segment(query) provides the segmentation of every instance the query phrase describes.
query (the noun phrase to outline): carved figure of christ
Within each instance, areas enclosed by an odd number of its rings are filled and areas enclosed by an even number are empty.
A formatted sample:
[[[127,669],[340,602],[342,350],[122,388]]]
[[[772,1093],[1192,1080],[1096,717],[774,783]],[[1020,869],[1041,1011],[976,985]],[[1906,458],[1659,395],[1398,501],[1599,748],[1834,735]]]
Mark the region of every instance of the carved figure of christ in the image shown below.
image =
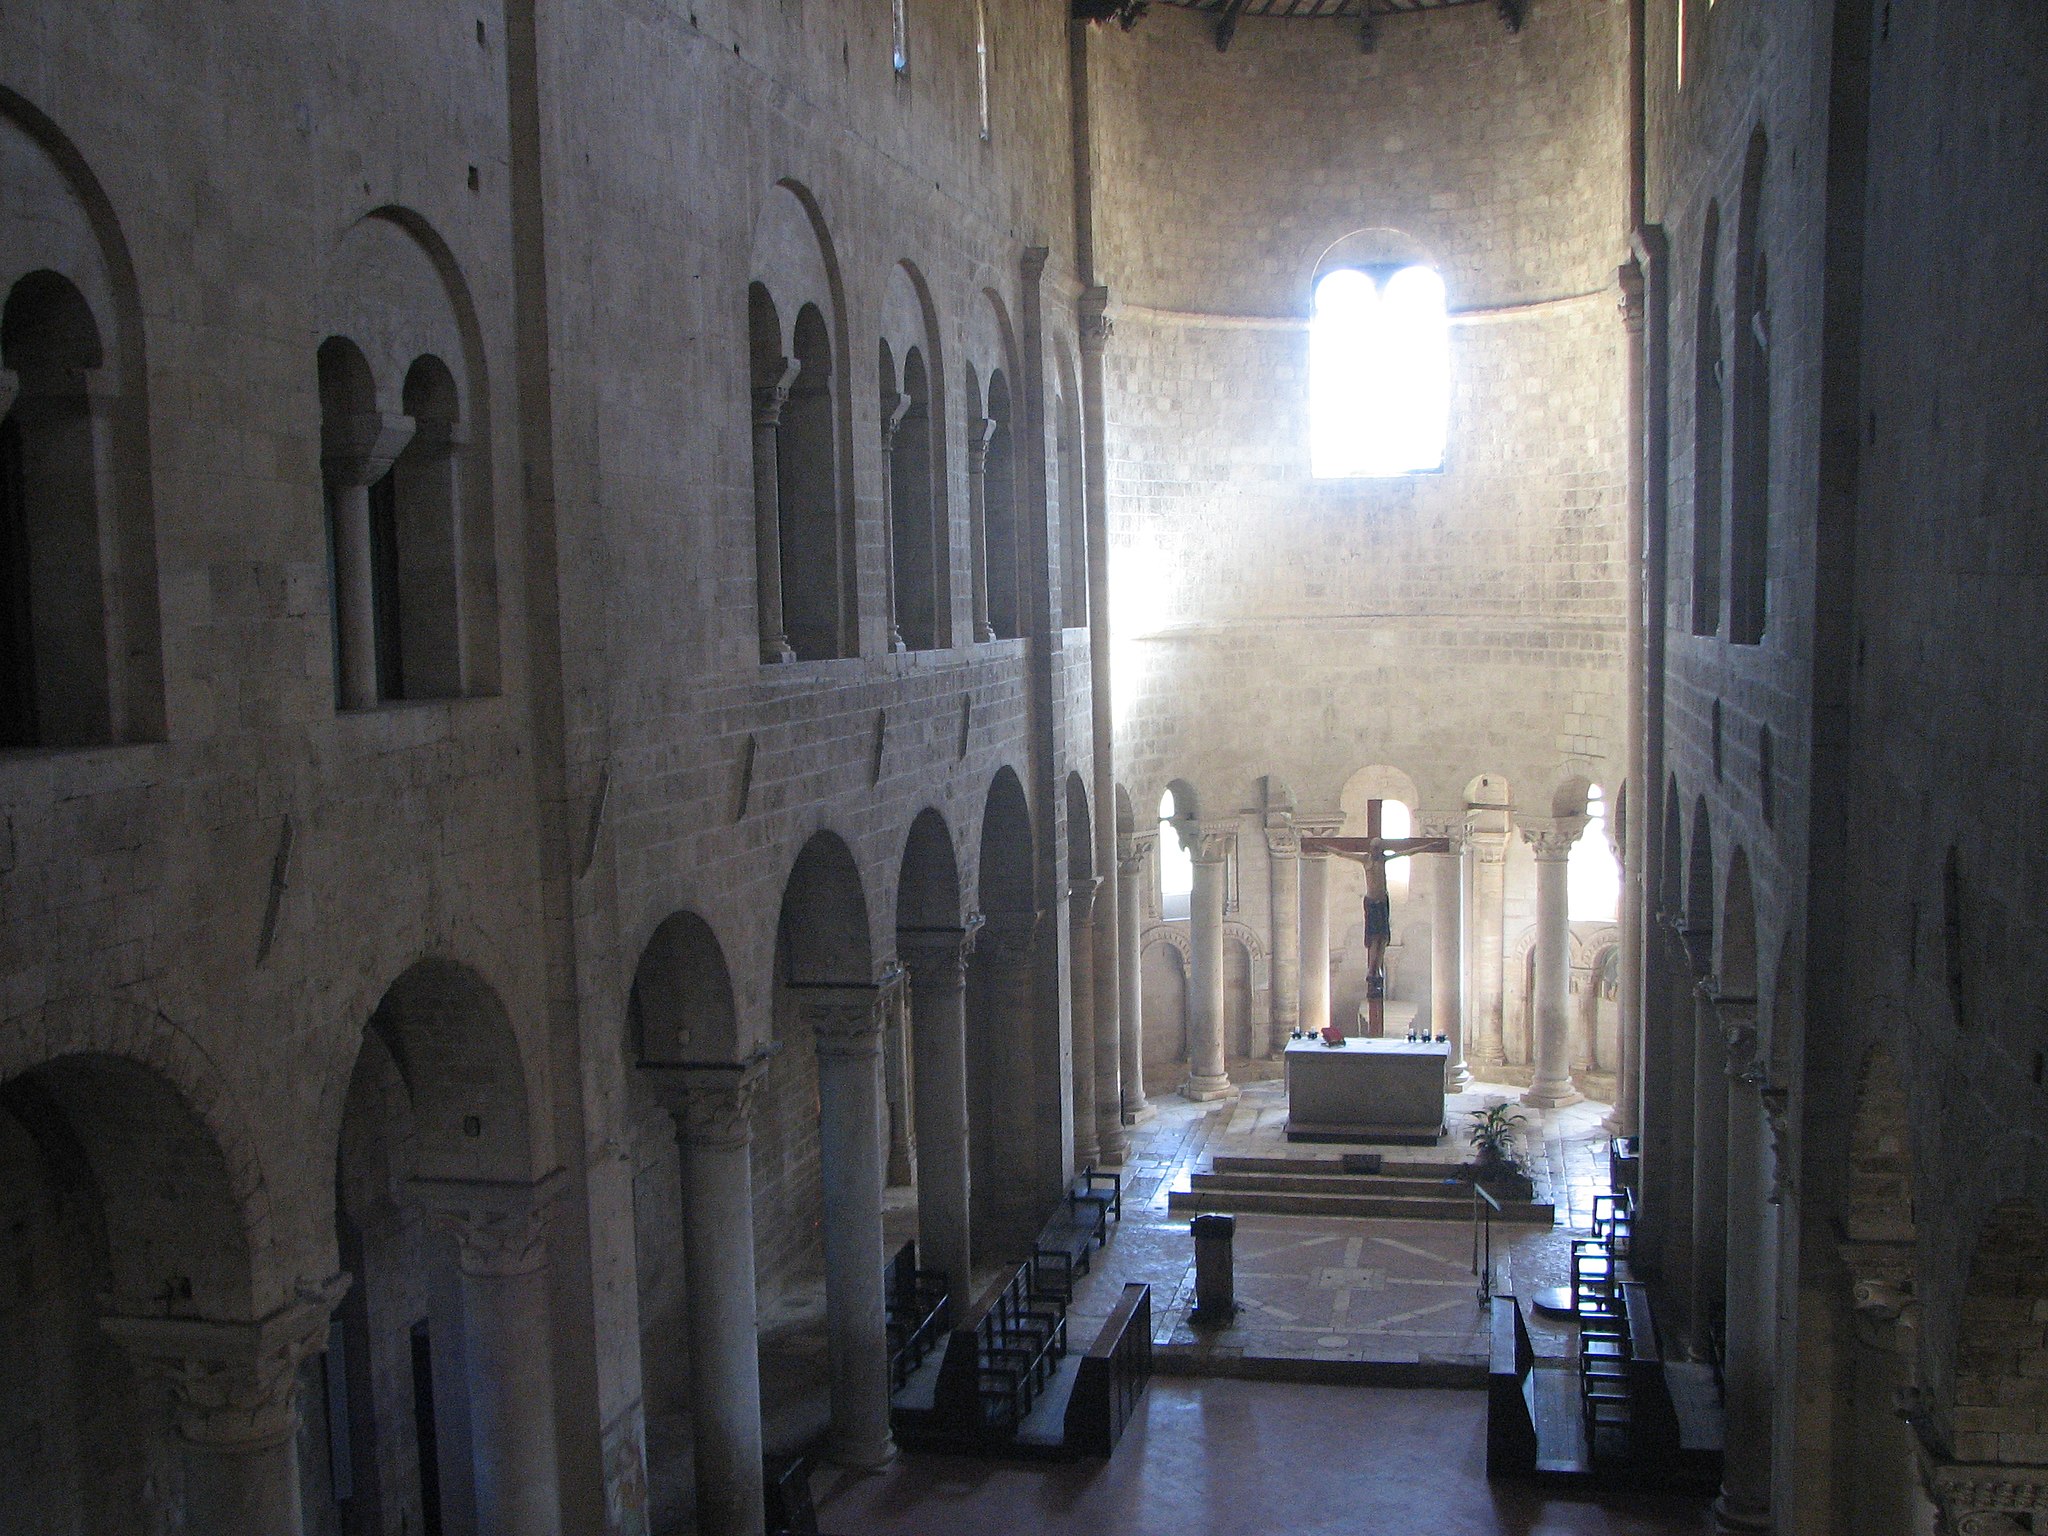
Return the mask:
[[[1443,838],[1386,839],[1382,834],[1382,800],[1372,799],[1367,806],[1367,837],[1305,836],[1300,840],[1303,853],[1323,853],[1360,863],[1365,869],[1364,919],[1367,956],[1367,1005],[1370,1037],[1384,1036],[1385,952],[1391,935],[1390,904],[1386,874],[1386,861],[1421,853],[1450,853],[1450,842]]]

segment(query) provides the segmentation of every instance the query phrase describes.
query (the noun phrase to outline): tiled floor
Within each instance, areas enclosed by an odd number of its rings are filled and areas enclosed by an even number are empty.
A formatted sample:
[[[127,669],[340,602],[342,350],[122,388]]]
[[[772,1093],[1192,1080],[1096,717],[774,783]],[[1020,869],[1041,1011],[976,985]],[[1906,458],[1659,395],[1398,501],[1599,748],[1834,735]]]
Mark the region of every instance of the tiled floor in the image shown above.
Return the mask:
[[[1660,1536],[1712,1530],[1704,1502],[1664,1497],[1609,1504],[1553,1501],[1528,1488],[1490,1485],[1484,1475],[1484,1397],[1481,1393],[1155,1378],[1115,1456],[1106,1463],[1016,1464],[933,1456],[905,1457],[874,1477],[821,1472],[816,1481],[821,1529],[839,1536],[1316,1536]]]
[[[1236,1290],[1243,1311],[1229,1329],[1196,1331],[1185,1320],[1194,1299],[1193,1253],[1186,1215],[1169,1213],[1167,1196],[1219,1156],[1339,1156],[1342,1149],[1290,1145],[1285,1139],[1286,1098],[1277,1082],[1248,1084],[1237,1099],[1201,1106],[1172,1095],[1157,1099],[1155,1116],[1135,1129],[1125,1165],[1124,1223],[1078,1288],[1070,1325],[1077,1339],[1091,1338],[1129,1280],[1152,1284],[1155,1342],[1225,1361],[1242,1356],[1341,1362],[1445,1362],[1478,1367],[1484,1360],[1490,1315],[1479,1299],[1470,1224],[1248,1214],[1237,1217]],[[1570,1230],[1590,1225],[1593,1196],[1606,1190],[1604,1105],[1589,1103],[1550,1113],[1524,1109],[1523,1144],[1541,1198],[1559,1206],[1556,1228],[1496,1222],[1493,1229],[1494,1289],[1527,1293],[1566,1279]],[[1403,1148],[1389,1154],[1405,1161],[1463,1162],[1469,1156],[1463,1133],[1474,1113],[1517,1093],[1506,1086],[1478,1085],[1446,1104],[1450,1135],[1436,1148]],[[1566,1353],[1564,1327],[1531,1317],[1539,1352]]]

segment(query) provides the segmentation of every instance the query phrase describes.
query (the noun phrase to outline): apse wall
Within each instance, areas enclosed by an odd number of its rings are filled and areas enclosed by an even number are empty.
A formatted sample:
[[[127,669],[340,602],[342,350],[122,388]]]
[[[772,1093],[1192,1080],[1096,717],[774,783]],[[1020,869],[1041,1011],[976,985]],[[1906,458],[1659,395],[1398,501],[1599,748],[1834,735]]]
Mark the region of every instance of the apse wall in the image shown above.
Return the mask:
[[[1343,782],[1364,764],[1389,763],[1412,776],[1428,809],[1459,807],[1475,774],[1506,774],[1519,803],[1542,802],[1569,771],[1615,788],[1621,774],[1623,693],[1623,347],[1615,268],[1624,257],[1622,9],[1602,3],[1538,3],[1515,35],[1490,5],[1382,20],[1375,52],[1360,52],[1355,22],[1244,21],[1222,54],[1206,21],[1159,5],[1128,35],[1102,29],[1093,43],[1098,272],[1114,298],[1107,395],[1118,767],[1138,803],[1152,805],[1167,778],[1188,777],[1219,811],[1252,805],[1258,776],[1278,775],[1304,811],[1336,809]],[[1314,481],[1308,473],[1306,318],[1318,262],[1337,241],[1375,228],[1349,251],[1419,253],[1440,269],[1453,313],[1451,437],[1444,471],[1395,479]]]

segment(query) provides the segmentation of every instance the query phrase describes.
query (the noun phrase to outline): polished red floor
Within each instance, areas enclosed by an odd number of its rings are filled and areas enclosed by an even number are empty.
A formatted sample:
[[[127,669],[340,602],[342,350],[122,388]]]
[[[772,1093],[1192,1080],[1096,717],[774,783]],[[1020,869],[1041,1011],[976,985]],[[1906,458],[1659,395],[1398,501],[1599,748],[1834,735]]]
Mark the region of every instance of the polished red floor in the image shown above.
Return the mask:
[[[837,1536],[1082,1536],[1530,1536],[1654,1536],[1711,1531],[1713,1524],[1703,1501],[1648,1497],[1603,1505],[1547,1499],[1513,1487],[1489,1485],[1484,1475],[1484,1396],[1479,1392],[1350,1388],[1235,1381],[1156,1378],[1112,1462],[1038,1465],[907,1455],[880,1476],[818,1481],[820,1528]]]

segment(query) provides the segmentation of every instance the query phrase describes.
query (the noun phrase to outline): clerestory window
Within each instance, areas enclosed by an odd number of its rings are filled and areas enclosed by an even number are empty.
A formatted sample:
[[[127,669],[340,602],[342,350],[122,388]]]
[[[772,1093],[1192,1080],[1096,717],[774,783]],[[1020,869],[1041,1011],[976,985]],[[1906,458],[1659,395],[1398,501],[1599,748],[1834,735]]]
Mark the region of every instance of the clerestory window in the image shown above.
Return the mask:
[[[1400,476],[1442,470],[1446,452],[1450,378],[1447,312],[1443,279],[1430,267],[1410,264],[1377,278],[1369,271],[1345,266],[1327,273],[1316,284],[1310,332],[1310,426],[1312,473],[1318,479]]]

